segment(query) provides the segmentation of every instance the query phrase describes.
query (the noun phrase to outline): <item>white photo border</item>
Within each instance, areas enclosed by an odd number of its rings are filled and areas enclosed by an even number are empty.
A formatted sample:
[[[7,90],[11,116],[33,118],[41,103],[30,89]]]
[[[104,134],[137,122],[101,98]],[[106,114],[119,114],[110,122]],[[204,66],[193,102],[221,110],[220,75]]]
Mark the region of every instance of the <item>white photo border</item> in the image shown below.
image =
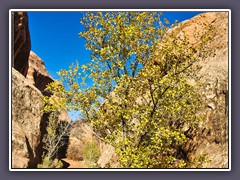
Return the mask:
[[[9,171],[66,171],[231,171],[231,9],[10,9],[9,12]],[[138,168],[140,169],[112,168],[105,168],[97,169],[93,168],[93,169],[89,168],[69,169],[38,169],[12,168],[12,144],[11,146],[12,138],[12,86],[11,82],[12,74],[12,61],[13,57],[12,52],[12,12],[20,12],[18,11],[25,12],[86,12],[103,11],[101,12],[108,11],[147,11],[176,12],[195,12],[199,11],[210,12],[228,12],[228,89],[229,93],[228,100],[228,154],[228,168],[203,168],[199,169],[195,168],[189,169],[188,168],[184,169],[174,168],[176,169],[144,169]]]

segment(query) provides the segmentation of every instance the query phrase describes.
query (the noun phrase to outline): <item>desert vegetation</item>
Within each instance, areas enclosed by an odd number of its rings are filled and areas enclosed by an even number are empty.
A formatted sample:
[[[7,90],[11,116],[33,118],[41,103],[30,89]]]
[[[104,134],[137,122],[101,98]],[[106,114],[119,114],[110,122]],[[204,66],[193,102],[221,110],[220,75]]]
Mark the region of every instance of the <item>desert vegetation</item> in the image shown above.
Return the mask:
[[[209,161],[206,153],[192,160],[187,159],[184,147],[189,138],[185,128],[197,129],[199,123],[203,123],[205,119],[204,108],[204,97],[199,91],[202,82],[196,77],[200,67],[195,64],[214,54],[214,50],[209,48],[209,43],[214,37],[215,29],[208,23],[201,23],[203,31],[194,33],[196,42],[192,44],[183,32],[179,33],[170,31],[176,27],[177,23],[169,24],[168,20],[164,18],[160,12],[89,12],[84,15],[81,21],[85,28],[85,32],[80,32],[79,37],[86,39],[86,49],[91,50],[91,62],[80,66],[78,62],[74,63],[66,70],[62,70],[58,73],[61,81],[51,83],[46,89],[54,94],[54,96],[46,96],[44,111],[51,114],[58,113],[64,110],[72,110],[79,111],[81,115],[91,126],[93,136],[103,142],[112,146],[115,150],[120,168],[199,168],[204,162]],[[68,156],[75,160],[84,159],[88,167],[99,167],[97,163],[98,159],[101,154],[97,143],[90,139],[84,142],[81,146],[69,147]],[[45,156],[53,161],[54,150],[50,144],[51,140],[45,143],[48,152]],[[55,133],[55,128],[49,124],[46,138],[48,141],[52,131],[55,138],[61,138],[61,135]],[[75,132],[76,138],[82,139],[80,135]],[[60,146],[56,142],[53,146]]]

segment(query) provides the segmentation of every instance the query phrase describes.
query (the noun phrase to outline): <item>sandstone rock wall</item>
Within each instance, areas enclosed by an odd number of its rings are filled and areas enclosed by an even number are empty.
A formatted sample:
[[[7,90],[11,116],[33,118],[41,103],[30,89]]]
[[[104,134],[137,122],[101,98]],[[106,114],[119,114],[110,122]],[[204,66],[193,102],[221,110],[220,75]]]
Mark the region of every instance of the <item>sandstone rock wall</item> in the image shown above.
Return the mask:
[[[100,151],[100,155],[98,160],[97,163],[101,168],[107,168],[109,167],[114,168],[118,168],[120,165],[118,161],[117,160],[117,155],[113,146],[110,145],[105,143],[97,137],[97,134],[95,134],[91,125],[85,121],[83,120],[79,120],[74,124],[70,134],[70,140],[68,154],[69,156],[66,156],[70,159],[77,160],[84,160],[83,153],[82,155],[81,149],[83,149],[86,142],[94,142],[97,147],[98,147]],[[78,149],[79,153],[76,153],[75,157],[78,156],[78,158],[72,159],[74,158],[70,156],[75,154],[73,152],[74,147]]]
[[[193,34],[198,32],[201,33],[206,30],[201,29],[201,23],[209,23],[213,27],[216,32],[216,34],[208,46],[209,50],[215,50],[215,56],[211,56],[197,63],[201,68],[197,76],[203,84],[201,89],[199,91],[204,99],[204,103],[207,107],[203,110],[206,116],[205,121],[200,124],[197,131],[193,132],[190,128],[185,133],[193,138],[187,143],[185,150],[187,153],[187,158],[193,159],[207,152],[208,157],[211,161],[204,164],[204,167],[209,168],[228,168],[228,59],[228,12],[209,12],[196,16],[189,20],[184,21],[180,31],[184,31],[189,38],[191,44],[197,43],[197,41]]]
[[[217,13],[206,13],[204,17],[213,16],[215,19],[212,25],[217,29],[216,35],[211,43],[211,46],[215,51],[216,56],[207,58],[204,62],[199,63],[202,67],[198,75],[200,77],[200,81],[204,83],[203,84],[202,94],[206,96],[206,100],[205,103],[207,104],[206,111],[206,121],[199,128],[199,132],[196,139],[198,146],[197,150],[192,154],[196,156],[206,152],[207,152],[211,162],[205,164],[205,167],[214,168],[228,168],[228,101],[228,60],[230,61],[228,58],[228,12],[219,12]]]
[[[26,12],[14,12],[13,19],[14,23],[13,21],[14,28],[13,26],[13,45],[14,43],[13,51],[14,49],[13,58],[13,67],[22,74],[23,74],[24,77],[26,77],[28,69],[28,59],[30,51],[31,46],[29,29],[28,26],[28,17]]]
[[[41,110],[43,106],[42,95],[40,91],[28,82],[24,76],[14,69],[12,69],[12,168],[20,168],[35,167],[40,162],[42,150],[41,143],[41,137],[42,135],[40,130],[42,121],[44,121],[43,114]]]
[[[75,122],[74,122],[72,126],[72,128],[70,132],[70,139],[68,152],[68,156],[66,156],[70,159],[77,160],[83,160],[83,152],[84,144],[86,144],[88,142],[94,142],[98,147],[99,142],[97,138],[95,137],[93,133],[93,129],[91,125],[85,121],[83,120],[79,120]],[[75,150],[79,153],[75,153],[77,154],[73,156],[73,152],[72,152],[74,148],[78,148]]]

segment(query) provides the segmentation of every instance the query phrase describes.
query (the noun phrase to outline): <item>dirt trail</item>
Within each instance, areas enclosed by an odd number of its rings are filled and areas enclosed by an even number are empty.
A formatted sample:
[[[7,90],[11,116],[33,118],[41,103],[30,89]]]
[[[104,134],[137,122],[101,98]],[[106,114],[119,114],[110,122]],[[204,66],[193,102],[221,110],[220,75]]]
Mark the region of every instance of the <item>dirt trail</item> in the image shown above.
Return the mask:
[[[84,163],[84,161],[77,161],[71,160],[67,158],[63,158],[65,159],[61,159],[64,165],[64,168],[85,168]]]

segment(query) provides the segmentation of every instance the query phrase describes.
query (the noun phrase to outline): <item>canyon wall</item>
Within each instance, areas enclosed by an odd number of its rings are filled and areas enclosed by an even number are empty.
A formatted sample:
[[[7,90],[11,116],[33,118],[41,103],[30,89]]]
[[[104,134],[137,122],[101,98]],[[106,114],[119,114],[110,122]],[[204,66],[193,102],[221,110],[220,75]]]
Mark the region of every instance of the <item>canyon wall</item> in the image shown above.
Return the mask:
[[[206,163],[203,167],[210,168],[228,168],[228,158],[229,154],[228,149],[228,84],[228,61],[230,61],[228,54],[229,50],[228,49],[228,12],[212,12],[201,15],[194,18],[189,21],[189,27],[191,27],[191,22],[196,21],[198,22],[201,21],[209,22],[216,30],[216,34],[210,44],[209,48],[215,50],[215,55],[208,58],[204,61],[197,63],[202,67],[198,74],[198,76],[203,84],[202,85],[201,93],[205,98],[205,102],[206,106],[205,110],[206,120],[200,125],[198,130],[196,134],[193,139],[188,142],[186,149],[190,151],[188,158],[196,157],[207,152],[210,162]],[[191,28],[188,29],[189,34],[191,34]]]
[[[42,141],[43,137],[46,133],[46,127],[48,119],[48,115],[42,112],[44,103],[43,100],[43,95],[51,96],[51,93],[45,91],[46,85],[54,81],[54,80],[49,74],[46,69],[43,61],[35,53],[30,51],[31,46],[29,29],[28,26],[28,17],[26,12],[14,12],[13,17],[13,39],[12,43],[13,49],[13,54],[12,83],[11,81],[12,89],[12,128],[12,168],[36,168],[37,164],[41,162],[43,151],[43,145]],[[59,121],[66,121],[71,122],[67,112],[63,112],[59,117]]]

